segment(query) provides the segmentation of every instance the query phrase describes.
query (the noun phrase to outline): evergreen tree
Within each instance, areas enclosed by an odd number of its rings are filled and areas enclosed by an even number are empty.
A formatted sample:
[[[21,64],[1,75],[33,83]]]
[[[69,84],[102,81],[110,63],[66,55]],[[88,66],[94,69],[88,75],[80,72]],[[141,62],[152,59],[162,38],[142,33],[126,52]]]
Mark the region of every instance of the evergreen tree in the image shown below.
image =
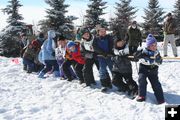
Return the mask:
[[[149,0],[148,7],[149,8],[145,9],[144,8],[145,16],[143,16],[143,19],[146,21],[143,23],[143,27],[144,29],[147,33],[158,34],[160,30],[161,32],[162,30],[162,26],[161,22],[162,23],[164,18],[163,15],[165,12],[164,13],[163,8],[160,8],[158,0]]]
[[[9,0],[8,2],[9,4],[6,8],[2,9],[3,12],[9,16],[7,20],[8,26],[2,30],[2,32],[0,36],[0,54],[4,56],[11,57],[19,56],[20,52],[19,39],[18,37],[20,32],[25,29],[24,23],[20,21],[24,19],[23,18],[22,15],[18,13],[19,8],[22,6],[18,0]]]
[[[178,35],[180,35],[180,0],[177,0],[174,7],[175,7],[175,10],[173,11],[176,22],[177,30]]]
[[[64,4],[65,0],[45,0],[45,1],[51,8],[46,10],[47,14],[47,17],[46,15],[47,20],[45,20],[41,21],[41,24],[47,24],[43,26],[48,26],[48,29],[53,29],[60,34],[62,34],[69,38],[69,39],[73,39],[71,38],[74,37],[73,31],[74,29],[73,23],[72,21],[78,18],[74,17],[75,16],[67,16],[66,18],[65,14],[69,11],[65,10],[70,6],[66,4]]]
[[[120,1],[118,4],[116,1],[116,7],[115,7],[117,11],[115,14],[116,14],[116,18],[112,18],[110,24],[111,30],[113,30],[114,34],[115,34],[122,38],[124,37],[128,28],[129,24],[135,17],[136,16],[134,16],[137,11],[135,8],[135,7],[130,6],[131,0],[120,0]]]
[[[103,11],[106,7],[105,6],[107,2],[103,2],[102,0],[88,0],[91,2],[88,6],[89,9],[87,10],[86,11],[87,14],[85,15],[86,19],[85,24],[87,26],[91,29],[95,28],[97,24],[98,26],[99,24],[105,26],[107,26],[107,21],[106,23],[105,19],[99,17],[105,14]]]

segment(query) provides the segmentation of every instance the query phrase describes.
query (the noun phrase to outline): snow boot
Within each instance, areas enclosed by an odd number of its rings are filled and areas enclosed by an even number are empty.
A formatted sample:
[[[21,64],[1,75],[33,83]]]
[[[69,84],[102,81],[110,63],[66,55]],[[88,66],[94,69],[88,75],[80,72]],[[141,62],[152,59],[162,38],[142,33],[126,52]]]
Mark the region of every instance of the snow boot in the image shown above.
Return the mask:
[[[141,96],[138,96],[136,100],[137,102],[141,102],[145,101],[145,97]]]

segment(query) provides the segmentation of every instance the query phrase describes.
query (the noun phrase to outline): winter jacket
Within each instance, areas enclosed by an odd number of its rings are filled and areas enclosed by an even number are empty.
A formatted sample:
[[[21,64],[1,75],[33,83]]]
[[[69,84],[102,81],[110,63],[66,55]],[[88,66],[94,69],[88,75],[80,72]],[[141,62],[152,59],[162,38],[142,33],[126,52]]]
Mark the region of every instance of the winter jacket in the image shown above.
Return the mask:
[[[52,37],[51,32],[48,32],[48,39],[44,41],[44,42],[41,48],[42,50],[42,58],[43,62],[45,60],[55,60],[56,59],[54,53],[55,55],[55,43]]]
[[[95,38],[93,42],[93,46],[94,50],[96,53],[101,55],[106,54],[112,54],[113,53],[112,48],[113,50],[113,40],[111,36],[109,35],[104,36],[106,37],[100,37],[100,36]]]
[[[176,26],[175,21],[172,17],[171,19],[167,19],[164,24],[164,30],[165,34],[175,34],[175,28]]]
[[[31,45],[32,44],[29,44],[26,49],[23,55],[23,58],[33,61],[35,60],[38,54],[39,50]]]
[[[137,27],[134,29],[131,27],[130,26],[127,32],[126,39],[125,37],[126,41],[128,41],[129,46],[137,46],[138,47],[142,42],[142,37],[141,32]]]
[[[55,50],[55,56],[57,61],[60,60],[64,59],[65,57],[66,52],[66,48],[64,47],[59,46],[59,48],[58,46]]]
[[[94,54],[93,42],[94,38],[92,35],[92,39],[88,41],[87,40],[83,40],[82,38],[81,42],[82,40],[81,45],[81,50],[80,48],[82,56],[85,58],[93,59],[91,58],[93,58],[95,53]]]
[[[69,55],[71,55],[73,60],[74,60],[80,64],[85,64],[85,60],[81,54],[80,49],[80,44],[78,42],[75,47],[76,47],[77,51],[75,52],[71,52],[71,54]]]
[[[112,57],[113,64],[113,68],[112,70],[113,72],[124,73],[132,73],[132,67],[131,62],[129,58],[126,56],[129,54],[129,50],[128,45],[125,45],[121,48],[114,48],[113,50],[115,55],[116,56]]]
[[[140,64],[142,64],[148,66],[157,66],[161,64],[162,64],[162,59],[160,55],[160,52],[158,50],[154,51],[149,50],[149,49],[146,48],[144,49],[142,51],[141,50],[139,55],[138,55],[140,59]]]

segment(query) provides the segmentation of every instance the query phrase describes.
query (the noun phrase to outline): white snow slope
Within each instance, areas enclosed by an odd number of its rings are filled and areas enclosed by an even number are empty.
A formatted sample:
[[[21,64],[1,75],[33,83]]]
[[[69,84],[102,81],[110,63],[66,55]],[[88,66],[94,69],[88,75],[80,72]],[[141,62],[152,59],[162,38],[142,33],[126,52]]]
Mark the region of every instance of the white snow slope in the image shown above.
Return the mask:
[[[111,92],[107,94],[100,92],[100,86],[97,69],[94,69],[97,82],[99,87],[94,89],[86,88],[79,84],[77,80],[70,82],[65,81],[67,80],[54,79],[51,75],[45,79],[38,79],[36,74],[28,74],[22,70],[22,63],[18,64],[12,63],[12,58],[8,58],[0,57],[0,120],[165,120],[165,104],[157,105],[151,86],[148,83],[147,98],[146,102],[139,103],[134,100],[129,99],[127,96],[118,94],[117,92]],[[180,60],[164,60],[163,64],[159,67],[159,78],[163,88],[165,97],[167,104],[180,104]],[[136,81],[138,77],[136,68],[135,63],[132,63],[134,72],[133,77]],[[171,48],[169,52],[172,57]]]

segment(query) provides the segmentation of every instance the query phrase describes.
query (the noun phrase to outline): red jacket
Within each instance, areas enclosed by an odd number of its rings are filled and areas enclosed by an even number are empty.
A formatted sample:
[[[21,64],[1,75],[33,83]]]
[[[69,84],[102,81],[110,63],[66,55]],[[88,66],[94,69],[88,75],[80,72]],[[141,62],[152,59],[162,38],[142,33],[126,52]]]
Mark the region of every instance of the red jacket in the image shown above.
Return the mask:
[[[85,60],[81,54],[80,49],[80,44],[77,44],[75,47],[78,49],[77,52],[71,52],[72,59],[79,63],[80,64],[85,64]]]

